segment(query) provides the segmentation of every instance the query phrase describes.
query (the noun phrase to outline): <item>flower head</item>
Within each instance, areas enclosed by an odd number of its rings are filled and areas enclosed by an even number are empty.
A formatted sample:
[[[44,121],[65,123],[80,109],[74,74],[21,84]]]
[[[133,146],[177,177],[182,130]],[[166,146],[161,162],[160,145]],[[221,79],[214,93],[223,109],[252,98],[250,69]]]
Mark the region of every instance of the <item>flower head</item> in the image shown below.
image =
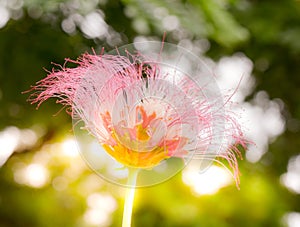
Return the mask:
[[[117,51],[117,55],[109,54],[84,54],[76,61],[66,60],[77,64],[77,68],[68,68],[64,65],[58,70],[54,70],[46,77],[31,88],[35,91],[31,96],[32,103],[41,103],[51,97],[57,98],[57,102],[68,107],[67,111],[73,118],[83,121],[85,129],[101,144],[104,149],[112,158],[126,167],[143,169],[148,170],[171,158],[179,158],[187,161],[192,158],[219,157],[227,159],[234,171],[234,175],[238,183],[238,171],[236,155],[239,155],[238,145],[246,146],[240,127],[235,120],[234,115],[227,111],[221,95],[210,86],[212,79],[206,80],[200,79],[206,76],[198,68],[191,71],[196,75],[188,76],[192,69],[182,69],[173,64],[169,59],[161,60],[162,56],[161,52],[156,55],[147,55],[138,51],[133,53],[126,51],[123,56]],[[178,55],[177,62],[184,57]]]

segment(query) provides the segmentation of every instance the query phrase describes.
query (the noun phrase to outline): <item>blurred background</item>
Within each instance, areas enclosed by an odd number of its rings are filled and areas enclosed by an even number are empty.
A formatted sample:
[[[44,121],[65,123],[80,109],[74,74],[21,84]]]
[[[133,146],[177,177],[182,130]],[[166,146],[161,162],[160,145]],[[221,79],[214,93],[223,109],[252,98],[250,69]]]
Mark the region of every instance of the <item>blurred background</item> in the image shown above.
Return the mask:
[[[219,227],[240,226],[277,226],[300,227],[300,221],[300,52],[300,2],[296,0],[210,0],[46,0],[0,0],[0,227],[94,227],[121,226],[125,189],[108,183],[92,172],[81,158],[77,150],[70,117],[52,100],[45,103],[37,110],[26,101],[28,94],[21,94],[36,82],[46,76],[46,70],[52,70],[52,62],[63,64],[66,57],[75,59],[84,52],[91,52],[93,47],[98,53],[103,46],[108,51],[117,46],[143,40],[161,40],[166,31],[165,41],[183,46],[197,55],[204,57],[216,76],[221,89],[227,91],[234,90],[243,78],[232,100],[243,108],[239,115],[248,139],[254,141],[240,162],[241,180],[240,191],[236,187],[234,181],[225,169],[215,165],[203,174],[199,174],[193,165],[163,184],[137,190],[133,216],[133,227],[184,227],[215,226]]]

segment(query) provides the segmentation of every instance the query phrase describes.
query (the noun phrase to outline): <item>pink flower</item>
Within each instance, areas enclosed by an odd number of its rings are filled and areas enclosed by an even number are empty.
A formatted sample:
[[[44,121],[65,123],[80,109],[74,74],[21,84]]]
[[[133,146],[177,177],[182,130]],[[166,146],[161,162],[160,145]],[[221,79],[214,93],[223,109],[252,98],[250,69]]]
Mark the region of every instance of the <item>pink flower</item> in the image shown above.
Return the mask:
[[[235,179],[239,183],[237,157],[240,157],[239,146],[245,147],[245,140],[239,125],[236,120],[234,114],[227,110],[228,102],[222,103],[222,95],[210,95],[211,91],[209,84],[205,85],[198,83],[197,77],[202,75],[196,75],[192,78],[177,68],[161,62],[157,59],[137,52],[133,53],[128,52],[125,56],[106,54],[84,54],[76,61],[67,59],[66,63],[70,62],[78,64],[76,68],[67,68],[66,64],[58,70],[53,69],[48,76],[32,87],[33,93],[30,98],[31,102],[39,105],[46,100],[53,97],[57,99],[57,102],[67,107],[67,112],[75,119],[84,121],[84,128],[100,143],[107,153],[124,166],[145,169],[151,169],[163,161],[173,157],[188,160],[192,158],[218,157],[226,159],[233,170]]]

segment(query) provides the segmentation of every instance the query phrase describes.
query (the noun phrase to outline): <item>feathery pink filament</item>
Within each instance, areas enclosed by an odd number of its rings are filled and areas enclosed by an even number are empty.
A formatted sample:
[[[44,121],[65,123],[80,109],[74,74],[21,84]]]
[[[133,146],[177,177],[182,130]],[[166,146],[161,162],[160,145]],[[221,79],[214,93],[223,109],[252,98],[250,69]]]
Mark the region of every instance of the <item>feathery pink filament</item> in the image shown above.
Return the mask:
[[[165,66],[137,53],[126,56],[114,55],[99,55],[83,54],[77,61],[67,60],[78,65],[75,69],[61,66],[60,70],[52,70],[47,77],[38,82],[31,88],[35,91],[30,97],[31,102],[39,105],[50,97],[57,98],[57,102],[67,107],[67,111],[73,118],[82,120],[87,130],[112,154],[121,149],[126,150],[126,155],[131,152],[140,152],[136,155],[143,155],[141,163],[148,157],[146,153],[157,152],[156,156],[152,158],[153,164],[170,157],[179,157],[183,158],[192,155],[196,157],[214,156],[226,159],[233,170],[235,179],[239,183],[239,176],[236,156],[241,157],[238,146],[246,146],[240,127],[232,113],[226,110],[226,106],[222,106],[225,111],[219,111],[212,106],[220,100],[209,100],[203,93],[207,87],[199,87],[191,78],[176,70],[170,70]],[[116,144],[122,144],[121,148]]]

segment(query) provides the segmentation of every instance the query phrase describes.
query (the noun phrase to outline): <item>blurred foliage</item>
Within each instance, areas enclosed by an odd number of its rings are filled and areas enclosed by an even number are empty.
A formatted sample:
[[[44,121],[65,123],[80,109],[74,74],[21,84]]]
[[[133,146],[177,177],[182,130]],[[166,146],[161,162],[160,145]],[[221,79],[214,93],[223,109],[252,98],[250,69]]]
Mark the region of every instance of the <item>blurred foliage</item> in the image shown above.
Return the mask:
[[[237,190],[234,185],[221,189],[217,194],[210,196],[198,196],[182,183],[180,175],[163,184],[150,188],[138,189],[133,219],[133,226],[180,227],[216,226],[220,227],[239,226],[282,226],[282,219],[284,214],[291,211],[300,211],[300,194],[292,193],[280,184],[280,176],[287,171],[288,160],[295,155],[299,155],[300,105],[300,2],[295,0],[258,1],[252,0],[166,0],[162,1],[158,0],[94,0],[88,1],[72,0],[25,0],[23,1],[0,1],[3,6],[15,3],[10,9],[11,19],[0,30],[0,129],[4,130],[8,126],[16,126],[20,128],[38,128],[43,129],[36,144],[30,148],[18,150],[0,169],[0,227],[94,226],[84,222],[84,215],[87,208],[86,197],[91,193],[103,193],[110,194],[117,200],[118,206],[113,214],[110,226],[120,226],[122,213],[123,189],[105,182],[93,174],[82,161],[56,157],[46,165],[50,172],[50,179],[46,186],[37,189],[16,182],[16,172],[20,165],[29,164],[37,159],[37,155],[59,141],[71,132],[71,118],[66,114],[52,101],[43,104],[38,111],[26,102],[27,94],[21,94],[46,75],[45,69],[52,70],[51,61],[63,65],[65,56],[74,59],[84,52],[91,52],[93,47],[97,51],[104,47],[108,50],[114,46],[132,42],[137,38],[145,37],[160,40],[166,31],[166,42],[178,43],[184,40],[199,41],[206,44],[202,52],[216,61],[225,55],[242,52],[253,61],[256,84],[255,91],[247,98],[250,102],[256,92],[262,90],[266,91],[272,99],[279,99],[283,101],[282,112],[286,121],[286,131],[270,145],[269,150],[258,163],[241,162],[241,190]],[[81,25],[77,23],[75,29],[68,33],[62,28],[62,22],[74,14],[82,18],[98,9],[108,26],[106,36],[92,37],[83,32]],[[65,189],[56,190],[52,180],[66,175],[69,169],[73,175]],[[80,166],[80,171],[73,166]]]

